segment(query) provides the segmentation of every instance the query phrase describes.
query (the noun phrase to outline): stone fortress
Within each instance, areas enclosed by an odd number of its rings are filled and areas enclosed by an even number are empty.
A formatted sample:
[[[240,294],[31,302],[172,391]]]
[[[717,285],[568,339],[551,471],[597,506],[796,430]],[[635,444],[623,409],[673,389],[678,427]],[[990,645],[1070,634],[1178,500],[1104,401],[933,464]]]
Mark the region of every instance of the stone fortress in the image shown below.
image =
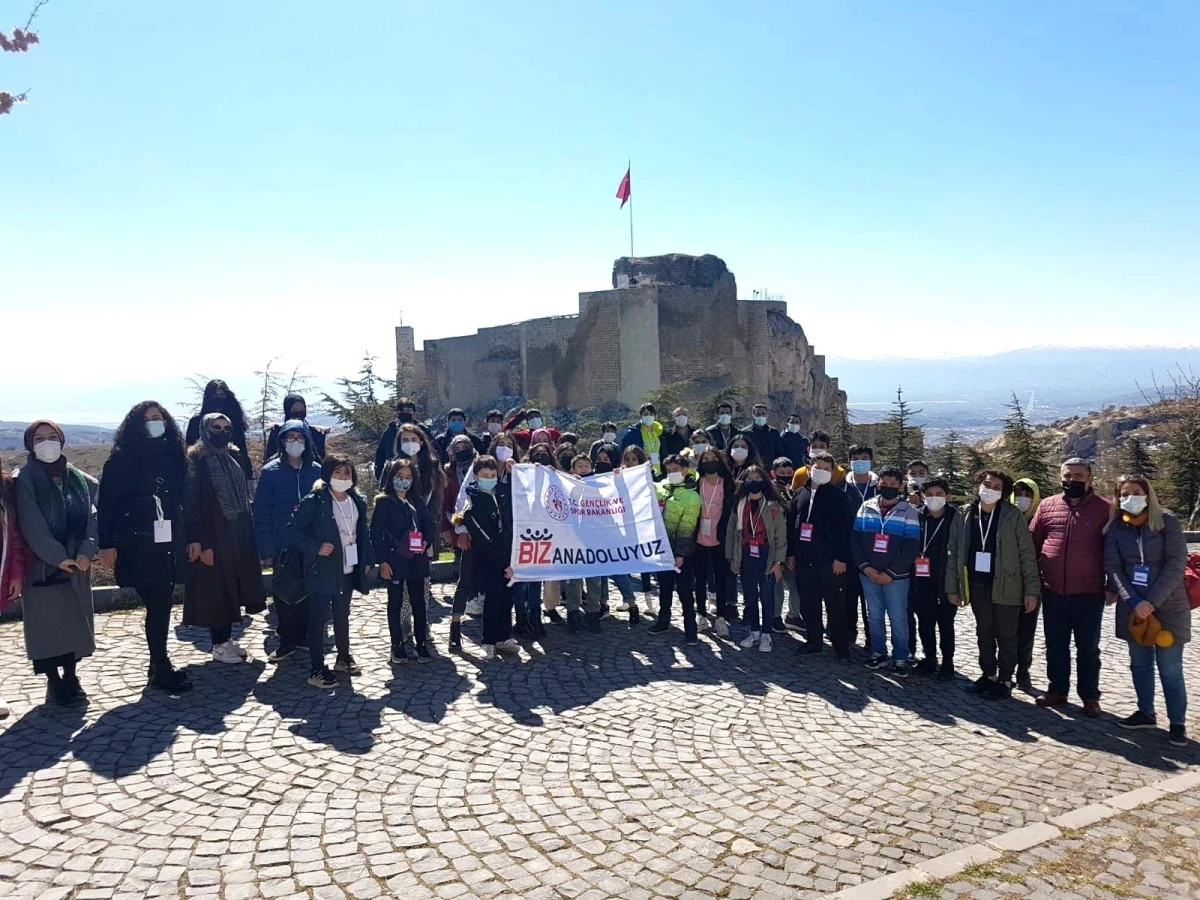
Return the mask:
[[[746,389],[747,403],[768,402],[774,423],[788,412],[799,411],[808,427],[815,419],[830,418],[847,403],[845,394],[825,371],[824,356],[815,354],[800,325],[788,317],[783,300],[738,300],[735,277],[719,257],[672,255],[615,260],[611,290],[580,292],[577,314],[549,317],[481,329],[474,334],[425,341],[423,350],[416,350],[413,327],[396,327],[398,393],[424,397],[428,413],[437,415],[454,406],[479,413],[500,397],[536,399],[551,409],[623,406],[634,408],[652,391],[664,385],[686,382],[685,396],[703,398],[735,385]]]

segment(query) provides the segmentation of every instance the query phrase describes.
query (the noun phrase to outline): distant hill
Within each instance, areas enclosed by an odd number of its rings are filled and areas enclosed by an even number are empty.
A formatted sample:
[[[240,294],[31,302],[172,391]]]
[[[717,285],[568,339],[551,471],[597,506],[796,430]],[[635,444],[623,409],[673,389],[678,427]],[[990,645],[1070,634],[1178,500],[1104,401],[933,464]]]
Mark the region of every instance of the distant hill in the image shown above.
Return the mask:
[[[68,445],[90,445],[111,443],[115,434],[115,429],[88,425],[67,425],[62,426]],[[16,422],[0,421],[0,451],[23,450],[23,436],[29,422]]]

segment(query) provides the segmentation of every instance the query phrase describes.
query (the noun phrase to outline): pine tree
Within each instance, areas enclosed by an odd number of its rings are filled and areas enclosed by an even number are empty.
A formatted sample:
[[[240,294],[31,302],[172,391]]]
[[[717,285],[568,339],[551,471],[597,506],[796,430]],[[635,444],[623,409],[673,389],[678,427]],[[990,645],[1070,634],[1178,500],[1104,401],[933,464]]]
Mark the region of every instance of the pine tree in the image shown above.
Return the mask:
[[[374,370],[377,357],[366,355],[363,359],[357,378],[338,378],[337,383],[341,389],[342,401],[327,394],[323,395],[324,406],[342,423],[349,426],[354,436],[363,440],[378,441],[392,420],[396,386],[395,382],[377,375]]]
[[[1148,479],[1153,479],[1157,473],[1157,468],[1144,442],[1139,437],[1131,436],[1125,439],[1123,459],[1124,474],[1136,475]]]
[[[946,480],[950,486],[950,493],[956,497],[966,497],[969,493],[969,474],[964,471],[965,446],[957,432],[952,430],[948,434],[944,442],[938,449],[937,459],[938,475]]]
[[[885,464],[893,464],[903,468],[912,460],[924,454],[924,441],[920,428],[912,423],[912,418],[922,412],[920,408],[913,409],[904,398],[902,387],[898,386],[897,393],[887,420],[880,430],[879,442],[882,446],[877,449],[877,457]]]
[[[1037,433],[1027,417],[1018,397],[1013,392],[1011,402],[1005,406],[1010,412],[1003,420],[1004,424],[1003,435],[1005,439],[1002,462],[1013,479],[1028,478],[1034,480],[1045,496],[1054,489],[1053,471],[1050,464],[1044,439]]]
[[[979,472],[992,466],[992,462],[986,454],[975,446],[967,445],[964,449],[964,455],[967,470],[964,474],[964,478],[969,484],[973,484],[974,478]],[[970,495],[970,489],[964,493]]]
[[[836,459],[847,460],[849,456],[849,449],[855,442],[847,408],[843,404],[838,410],[839,416],[835,432],[832,436],[833,444],[832,449]]]

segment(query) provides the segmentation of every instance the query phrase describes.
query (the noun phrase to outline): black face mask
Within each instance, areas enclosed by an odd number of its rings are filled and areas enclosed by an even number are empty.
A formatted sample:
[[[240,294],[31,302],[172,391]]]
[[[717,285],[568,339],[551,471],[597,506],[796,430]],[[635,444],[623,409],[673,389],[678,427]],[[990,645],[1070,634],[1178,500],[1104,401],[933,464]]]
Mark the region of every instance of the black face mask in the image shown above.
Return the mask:
[[[792,480],[790,476],[778,476],[776,479],[776,483],[781,486],[789,486]]]
[[[613,467],[611,463],[601,461],[597,461],[594,469],[597,474],[607,473],[613,471]]]
[[[469,462],[474,458],[475,454],[472,449],[464,449],[456,452],[455,455],[456,460],[461,463],[465,463]]]
[[[225,431],[209,432],[209,442],[218,449],[222,449],[228,446],[232,438],[231,432]]]
[[[570,453],[558,455],[558,460],[564,471],[568,471],[570,467],[574,455]]]
[[[709,460],[701,463],[699,467],[700,474],[707,475],[714,474],[719,472],[719,464],[715,461]]]
[[[886,500],[894,500],[900,495],[901,491],[899,488],[888,486],[884,487],[879,487],[878,492],[881,497]]]
[[[749,494],[759,494],[763,492],[765,486],[763,481],[759,480],[750,480],[745,482],[745,486]]]
[[[301,408],[298,410],[293,410],[290,414],[290,418],[295,419],[302,420],[306,419],[306,408]]]
[[[1064,495],[1070,499],[1080,499],[1086,494],[1087,490],[1086,483],[1077,481],[1063,481],[1062,486]]]
[[[413,420],[413,413],[405,411],[407,412],[397,412],[397,421],[404,424],[411,423]]]

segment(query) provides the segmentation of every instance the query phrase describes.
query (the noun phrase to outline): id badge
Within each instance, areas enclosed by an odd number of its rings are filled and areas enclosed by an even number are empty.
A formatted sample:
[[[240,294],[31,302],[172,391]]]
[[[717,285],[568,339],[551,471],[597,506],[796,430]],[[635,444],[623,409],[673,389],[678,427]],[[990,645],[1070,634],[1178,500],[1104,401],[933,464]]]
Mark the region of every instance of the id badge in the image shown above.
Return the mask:
[[[811,542],[813,535],[813,527],[812,523],[805,522],[800,524],[799,535],[799,541]]]
[[[914,562],[914,573],[916,577],[931,577],[931,564],[929,559],[924,557],[917,557]]]
[[[421,553],[424,548],[424,542],[422,532],[414,530],[408,533],[408,547],[410,552],[417,554]]]
[[[656,452],[652,452],[650,455],[650,461],[653,465],[657,466],[659,463],[659,454]]]
[[[879,553],[884,553],[888,552],[890,540],[890,536],[881,532],[880,534],[875,535],[873,543],[873,551]]]
[[[701,528],[700,532],[702,536],[708,537],[712,537],[714,533],[714,523],[711,519],[707,519],[701,521]]]
[[[167,543],[172,543],[172,522],[167,518],[162,520],[156,520],[153,524],[154,543],[158,544]]]
[[[1144,564],[1134,565],[1133,571],[1132,582],[1134,586],[1145,587],[1149,585],[1150,577],[1150,567]]]
[[[344,562],[346,566],[357,566],[359,557],[358,556],[357,543],[348,545],[344,549]]]
[[[975,552],[975,564],[974,569],[977,573],[986,574],[992,572],[992,554],[989,552]]]
[[[756,543],[751,543],[749,546],[750,557],[755,558],[759,558],[761,555],[761,546]]]

